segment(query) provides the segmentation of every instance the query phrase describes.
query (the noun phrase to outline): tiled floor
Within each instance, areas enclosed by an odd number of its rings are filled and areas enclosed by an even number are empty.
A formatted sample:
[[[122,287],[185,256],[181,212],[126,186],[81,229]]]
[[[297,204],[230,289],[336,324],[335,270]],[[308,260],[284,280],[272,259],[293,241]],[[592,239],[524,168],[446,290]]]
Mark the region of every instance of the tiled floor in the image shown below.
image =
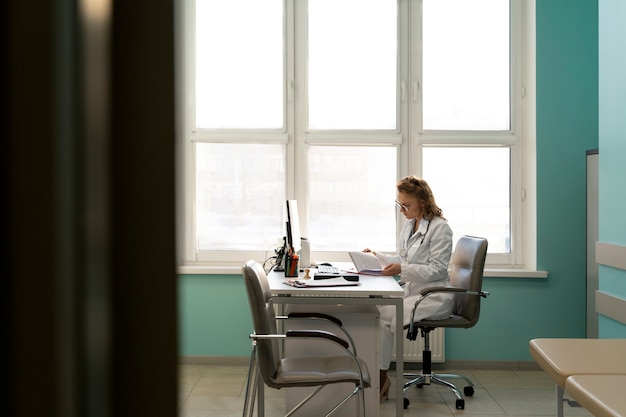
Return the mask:
[[[435,417],[447,417],[465,415],[492,417],[507,416],[526,417],[555,415],[554,383],[541,371],[471,370],[463,370],[463,374],[471,379],[475,386],[475,395],[467,398],[465,410],[455,410],[455,396],[445,388],[433,385],[418,389],[411,389],[408,397],[412,403],[403,415],[408,416]],[[180,417],[233,417],[242,415],[247,366],[234,366],[180,365]],[[284,390],[266,389],[266,417],[284,416],[285,397]],[[390,392],[390,399],[381,403],[381,417],[395,416],[395,403],[392,398],[393,388]],[[565,403],[564,407],[566,416],[591,416],[585,409]],[[454,374],[454,369],[445,371]]]

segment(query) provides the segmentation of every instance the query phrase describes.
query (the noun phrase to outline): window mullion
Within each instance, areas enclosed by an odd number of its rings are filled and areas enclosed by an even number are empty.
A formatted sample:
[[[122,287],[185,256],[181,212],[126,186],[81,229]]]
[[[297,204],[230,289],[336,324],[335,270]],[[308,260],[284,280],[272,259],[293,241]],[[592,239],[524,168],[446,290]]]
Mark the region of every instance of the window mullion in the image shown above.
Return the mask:
[[[406,14],[407,18],[402,20],[403,26],[402,34],[405,38],[404,41],[406,57],[405,70],[407,75],[406,98],[402,111],[406,113],[406,121],[404,125],[406,142],[406,159],[400,161],[400,165],[406,168],[402,176],[411,174],[421,176],[421,149],[420,136],[422,119],[421,114],[421,69],[422,65],[421,42],[421,1],[414,0],[405,5],[408,9]]]
[[[410,84],[413,77],[411,70],[411,43],[410,22],[411,18],[410,13],[410,6],[409,2],[403,1],[398,1],[398,57],[397,64],[398,82],[397,105],[398,129],[402,140],[398,150],[398,178],[405,176],[410,172],[412,161],[410,161],[410,155],[412,155],[411,136],[413,119],[409,116],[412,108],[411,103]]]
[[[293,101],[287,104],[292,112],[292,127],[289,132],[291,150],[288,146],[288,162],[287,197],[296,199],[300,202],[299,206],[301,235],[306,238],[309,234],[308,187],[307,152],[307,147],[305,140],[308,121],[308,82],[307,78],[308,36],[308,0],[301,1],[287,0],[291,27],[288,33],[288,40],[287,44],[292,46],[288,49],[291,53],[287,60],[292,70],[293,80]]]

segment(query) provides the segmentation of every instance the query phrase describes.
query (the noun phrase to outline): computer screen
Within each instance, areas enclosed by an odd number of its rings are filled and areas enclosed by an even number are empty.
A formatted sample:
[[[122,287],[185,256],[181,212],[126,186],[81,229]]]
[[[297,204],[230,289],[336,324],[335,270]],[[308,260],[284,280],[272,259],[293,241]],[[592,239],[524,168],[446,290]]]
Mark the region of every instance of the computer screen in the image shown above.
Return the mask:
[[[301,248],[301,239],[299,217],[298,211],[297,200],[286,200],[287,210],[287,242],[290,248],[296,253],[300,252]]]

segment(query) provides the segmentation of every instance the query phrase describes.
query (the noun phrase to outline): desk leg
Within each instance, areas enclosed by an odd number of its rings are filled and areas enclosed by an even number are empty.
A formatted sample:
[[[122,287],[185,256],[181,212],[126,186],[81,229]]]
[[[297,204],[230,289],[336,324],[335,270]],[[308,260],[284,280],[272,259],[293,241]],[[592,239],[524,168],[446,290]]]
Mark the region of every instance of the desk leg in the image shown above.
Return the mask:
[[[404,405],[403,392],[403,387],[404,381],[403,376],[404,372],[403,345],[404,338],[403,315],[403,301],[401,298],[396,304],[396,380],[396,416],[399,417],[403,416]]]

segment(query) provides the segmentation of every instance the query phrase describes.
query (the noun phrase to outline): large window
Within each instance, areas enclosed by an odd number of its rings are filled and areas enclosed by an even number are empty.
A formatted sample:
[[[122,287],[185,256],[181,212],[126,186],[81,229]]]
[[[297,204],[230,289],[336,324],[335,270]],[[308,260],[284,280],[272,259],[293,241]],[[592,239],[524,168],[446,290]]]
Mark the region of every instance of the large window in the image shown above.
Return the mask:
[[[184,50],[181,62],[181,97],[183,189],[182,262],[235,267],[250,258],[262,261],[270,256],[284,233],[285,199],[298,199],[302,235],[311,240],[312,260],[347,260],[346,251],[371,247],[381,251],[395,252],[395,238],[403,219],[394,206],[396,180],[411,173],[427,179],[454,232],[455,240],[465,233],[489,238],[488,264],[519,266],[524,260],[521,245],[522,190],[521,49],[521,0],[476,0],[185,0],[181,18]]]

